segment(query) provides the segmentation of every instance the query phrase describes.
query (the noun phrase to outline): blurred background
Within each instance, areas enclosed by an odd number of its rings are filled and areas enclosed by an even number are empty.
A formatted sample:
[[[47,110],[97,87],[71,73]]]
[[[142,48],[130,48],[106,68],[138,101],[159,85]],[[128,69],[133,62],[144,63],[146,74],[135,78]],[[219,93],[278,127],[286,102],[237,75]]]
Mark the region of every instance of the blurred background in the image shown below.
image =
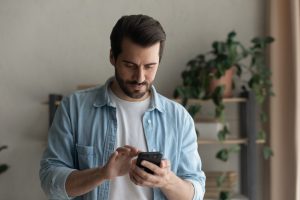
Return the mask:
[[[48,118],[48,95],[53,93],[67,95],[75,91],[78,85],[87,84],[103,84],[113,73],[113,68],[109,62],[110,41],[109,37],[113,26],[121,16],[131,14],[147,14],[160,21],[166,32],[167,38],[164,54],[156,77],[155,86],[161,94],[171,98],[175,87],[182,83],[181,73],[186,67],[186,63],[192,58],[211,49],[211,42],[218,40],[224,40],[229,32],[233,30],[237,33],[238,39],[246,45],[250,45],[250,40],[255,36],[271,35],[276,39],[268,51],[267,59],[272,72],[273,88],[276,95],[269,100],[265,108],[270,117],[267,127],[268,142],[275,155],[268,160],[264,160],[261,151],[257,151],[257,181],[255,185],[258,200],[300,199],[299,192],[299,144],[299,102],[300,81],[299,44],[299,27],[300,23],[299,4],[297,0],[278,1],[256,0],[194,0],[182,1],[166,0],[162,1],[154,0],[145,1],[131,0],[100,1],[96,0],[0,0],[0,146],[7,145],[8,148],[0,152],[0,164],[6,163],[10,167],[6,172],[0,174],[0,200],[42,200],[47,199],[40,187],[38,174],[40,158],[47,142]],[[215,144],[209,146],[200,144],[199,150],[205,170],[221,170],[236,171],[240,177],[240,157],[239,153],[231,157],[229,162],[223,163],[213,157],[219,146]],[[237,106],[229,105],[227,112],[232,128],[239,126]],[[236,193],[241,193],[239,180],[234,189]],[[238,128],[231,131],[237,135]],[[211,112],[208,104],[206,112]]]

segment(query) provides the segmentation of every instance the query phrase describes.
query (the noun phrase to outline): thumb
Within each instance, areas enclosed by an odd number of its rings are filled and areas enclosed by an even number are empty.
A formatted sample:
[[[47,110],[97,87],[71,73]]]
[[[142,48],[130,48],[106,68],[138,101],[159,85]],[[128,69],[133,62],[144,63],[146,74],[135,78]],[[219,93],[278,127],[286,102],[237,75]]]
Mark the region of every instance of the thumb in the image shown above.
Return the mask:
[[[161,168],[166,168],[170,167],[170,161],[165,159],[162,159],[160,165]]]

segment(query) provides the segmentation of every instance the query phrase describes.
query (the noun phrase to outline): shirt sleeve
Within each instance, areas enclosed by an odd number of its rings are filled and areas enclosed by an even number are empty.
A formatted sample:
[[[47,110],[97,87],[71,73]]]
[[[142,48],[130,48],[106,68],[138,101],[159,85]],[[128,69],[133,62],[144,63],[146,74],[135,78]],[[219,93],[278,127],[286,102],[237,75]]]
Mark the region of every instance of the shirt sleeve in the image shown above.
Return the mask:
[[[48,134],[48,145],[42,157],[40,164],[40,172],[39,172],[41,184],[42,187],[49,199],[71,199],[66,192],[65,186],[66,180],[70,173],[75,170],[74,167],[74,157],[75,153],[71,122],[69,110],[69,98],[67,97],[62,100],[60,105],[57,110],[51,127]]]
[[[193,200],[202,200],[204,196],[205,190],[205,186],[206,176],[202,170],[202,166],[201,159],[199,155],[198,150],[197,137],[193,120],[189,114],[187,114],[184,120],[184,124],[182,132],[182,146],[180,154],[180,159],[178,167],[177,175],[184,180],[191,182],[194,188],[194,195]]]

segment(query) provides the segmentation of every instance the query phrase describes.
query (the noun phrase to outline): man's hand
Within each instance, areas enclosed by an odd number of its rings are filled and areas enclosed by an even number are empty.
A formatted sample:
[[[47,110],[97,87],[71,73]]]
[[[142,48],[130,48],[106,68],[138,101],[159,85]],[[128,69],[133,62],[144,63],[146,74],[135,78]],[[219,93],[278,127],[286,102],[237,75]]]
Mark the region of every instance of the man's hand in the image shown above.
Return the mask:
[[[105,166],[90,169],[80,170],[74,170],[68,177],[66,181],[66,185],[65,185],[68,196],[72,197],[79,196],[85,194],[104,182],[105,180],[112,179],[118,176],[121,176],[127,174],[130,168],[130,164],[133,157],[134,157],[138,154],[138,150],[131,146],[120,147],[113,153],[108,161]]]
[[[154,164],[147,161],[142,161],[141,165],[153,171],[154,173],[153,175],[146,172],[137,166],[136,165],[136,159],[132,161],[131,168],[129,174],[131,181],[137,185],[141,186],[154,187],[159,187],[166,197],[171,200],[185,200],[185,199],[189,200],[193,199],[194,189],[191,182],[183,180],[175,175],[170,169],[170,162],[167,160],[162,160],[159,168],[156,164]],[[180,190],[177,189],[180,188]]]
[[[150,162],[146,161],[147,160],[142,161],[141,165],[153,171],[154,173],[153,175],[146,172],[142,169],[137,166],[136,165],[136,159],[132,161],[131,169],[129,173],[129,174],[131,181],[137,185],[141,186],[154,187],[161,187],[159,188],[167,187],[170,183],[170,178],[173,173],[170,170],[170,162],[167,160],[162,160],[160,166],[160,167]]]
[[[103,168],[105,179],[112,179],[118,176],[122,176],[128,173],[130,168],[132,158],[136,156],[138,156],[137,155],[139,151],[135,148],[131,146],[127,145],[125,145],[125,146],[117,148],[116,150],[111,156],[109,160]]]

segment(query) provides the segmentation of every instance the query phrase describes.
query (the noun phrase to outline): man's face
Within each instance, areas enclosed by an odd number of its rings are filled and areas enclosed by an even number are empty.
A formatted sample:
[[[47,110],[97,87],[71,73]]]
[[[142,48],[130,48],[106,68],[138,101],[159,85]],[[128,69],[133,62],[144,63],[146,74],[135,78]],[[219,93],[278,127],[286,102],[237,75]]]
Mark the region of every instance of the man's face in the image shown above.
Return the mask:
[[[111,57],[111,62],[115,67],[115,76],[117,83],[117,94],[122,98],[126,100],[132,101],[136,101],[141,100],[148,96],[150,88],[154,80],[157,70],[159,63],[159,50],[160,44],[159,42],[149,47],[143,47],[138,45],[134,43],[129,39],[125,38],[122,43],[122,51],[118,56],[117,60]]]

